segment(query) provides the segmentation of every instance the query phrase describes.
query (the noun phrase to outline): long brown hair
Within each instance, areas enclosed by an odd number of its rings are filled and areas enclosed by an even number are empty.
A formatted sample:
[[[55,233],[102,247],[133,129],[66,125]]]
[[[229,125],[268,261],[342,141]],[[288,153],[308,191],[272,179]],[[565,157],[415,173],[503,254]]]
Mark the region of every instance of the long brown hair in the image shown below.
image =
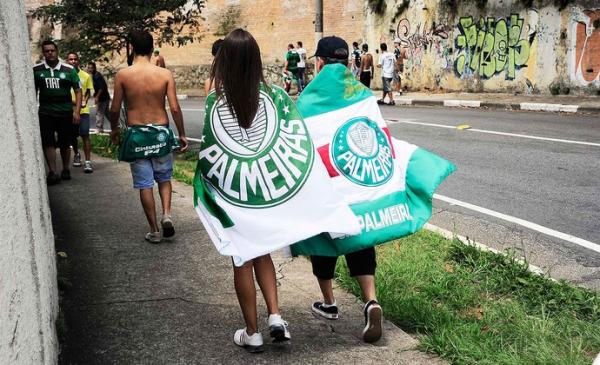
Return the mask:
[[[243,128],[249,128],[258,109],[260,82],[265,83],[259,46],[251,34],[243,29],[238,28],[229,33],[222,43],[212,65],[211,77],[214,81],[217,97],[225,96],[230,112],[236,116],[239,125]]]

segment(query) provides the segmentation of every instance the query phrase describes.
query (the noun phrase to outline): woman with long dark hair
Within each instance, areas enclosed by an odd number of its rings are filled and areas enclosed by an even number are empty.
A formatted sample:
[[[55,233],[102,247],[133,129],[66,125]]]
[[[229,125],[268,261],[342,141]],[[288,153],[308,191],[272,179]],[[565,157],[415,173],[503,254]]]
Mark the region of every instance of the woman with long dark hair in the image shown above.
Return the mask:
[[[245,148],[244,145],[250,143],[257,130],[269,129],[269,125],[279,121],[267,118],[263,112],[265,99],[269,97],[269,88],[264,79],[259,46],[250,33],[241,29],[235,29],[223,41],[213,62],[210,83],[215,88],[207,97],[207,116],[204,134],[210,139],[215,135],[227,133],[225,138],[229,138],[239,144],[238,148]],[[276,277],[274,266],[270,254],[264,254],[264,249],[256,257],[243,263],[234,261],[234,283],[237,296],[245,322],[246,327],[235,332],[234,343],[252,352],[262,352],[263,336],[258,332],[256,291],[254,280],[255,275],[267,306],[269,331],[274,343],[290,340],[287,323],[283,321],[279,312]],[[210,178],[215,168],[205,167],[199,162],[199,170],[202,178],[210,183]],[[212,189],[218,189],[218,184],[214,184]],[[253,237],[260,241],[262,237]],[[243,250],[252,250],[244,247]],[[208,145],[208,140],[203,146]]]

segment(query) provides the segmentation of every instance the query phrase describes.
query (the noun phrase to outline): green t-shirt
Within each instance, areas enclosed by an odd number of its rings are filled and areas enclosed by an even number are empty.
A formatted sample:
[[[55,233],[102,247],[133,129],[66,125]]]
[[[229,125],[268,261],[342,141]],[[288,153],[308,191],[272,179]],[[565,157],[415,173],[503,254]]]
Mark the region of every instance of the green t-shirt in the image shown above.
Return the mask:
[[[71,98],[71,89],[76,90],[81,89],[80,80],[74,67],[60,62],[53,68],[52,68],[44,62],[33,66],[35,88],[39,91],[39,113],[43,114],[58,115],[67,115],[73,113],[73,104]]]
[[[287,52],[285,57],[288,62],[288,64],[287,69],[292,72],[294,72],[297,70],[298,66],[297,66],[300,61],[301,61],[300,56],[295,50],[291,50]]]

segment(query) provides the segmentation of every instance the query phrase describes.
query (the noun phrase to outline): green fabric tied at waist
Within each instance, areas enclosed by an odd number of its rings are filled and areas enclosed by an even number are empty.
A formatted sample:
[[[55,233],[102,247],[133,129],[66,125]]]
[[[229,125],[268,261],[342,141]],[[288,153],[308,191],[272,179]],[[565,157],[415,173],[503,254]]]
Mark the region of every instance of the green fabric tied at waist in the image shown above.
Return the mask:
[[[179,141],[174,135],[173,131],[167,126],[148,124],[150,125],[137,125],[128,127],[123,137],[123,141],[119,150],[119,161],[133,162],[138,159],[160,157],[162,157],[180,148]]]

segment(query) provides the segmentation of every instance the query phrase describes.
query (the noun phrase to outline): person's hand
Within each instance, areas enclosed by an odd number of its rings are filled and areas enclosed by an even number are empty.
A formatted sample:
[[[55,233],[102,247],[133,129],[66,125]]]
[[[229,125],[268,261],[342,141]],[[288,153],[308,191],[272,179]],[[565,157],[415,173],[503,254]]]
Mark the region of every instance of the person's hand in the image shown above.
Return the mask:
[[[111,128],[110,137],[113,144],[118,145],[119,143],[119,129],[121,129],[117,126],[116,128]]]
[[[178,138],[180,143],[180,147],[179,152],[182,153],[186,151],[187,151],[188,147],[189,147],[187,138],[185,136],[181,136],[181,134]]]
[[[80,112],[79,112],[75,110],[73,112],[73,124],[76,125],[80,124]]]
[[[94,97],[94,104],[97,106],[99,104],[99,100],[98,97]]]

